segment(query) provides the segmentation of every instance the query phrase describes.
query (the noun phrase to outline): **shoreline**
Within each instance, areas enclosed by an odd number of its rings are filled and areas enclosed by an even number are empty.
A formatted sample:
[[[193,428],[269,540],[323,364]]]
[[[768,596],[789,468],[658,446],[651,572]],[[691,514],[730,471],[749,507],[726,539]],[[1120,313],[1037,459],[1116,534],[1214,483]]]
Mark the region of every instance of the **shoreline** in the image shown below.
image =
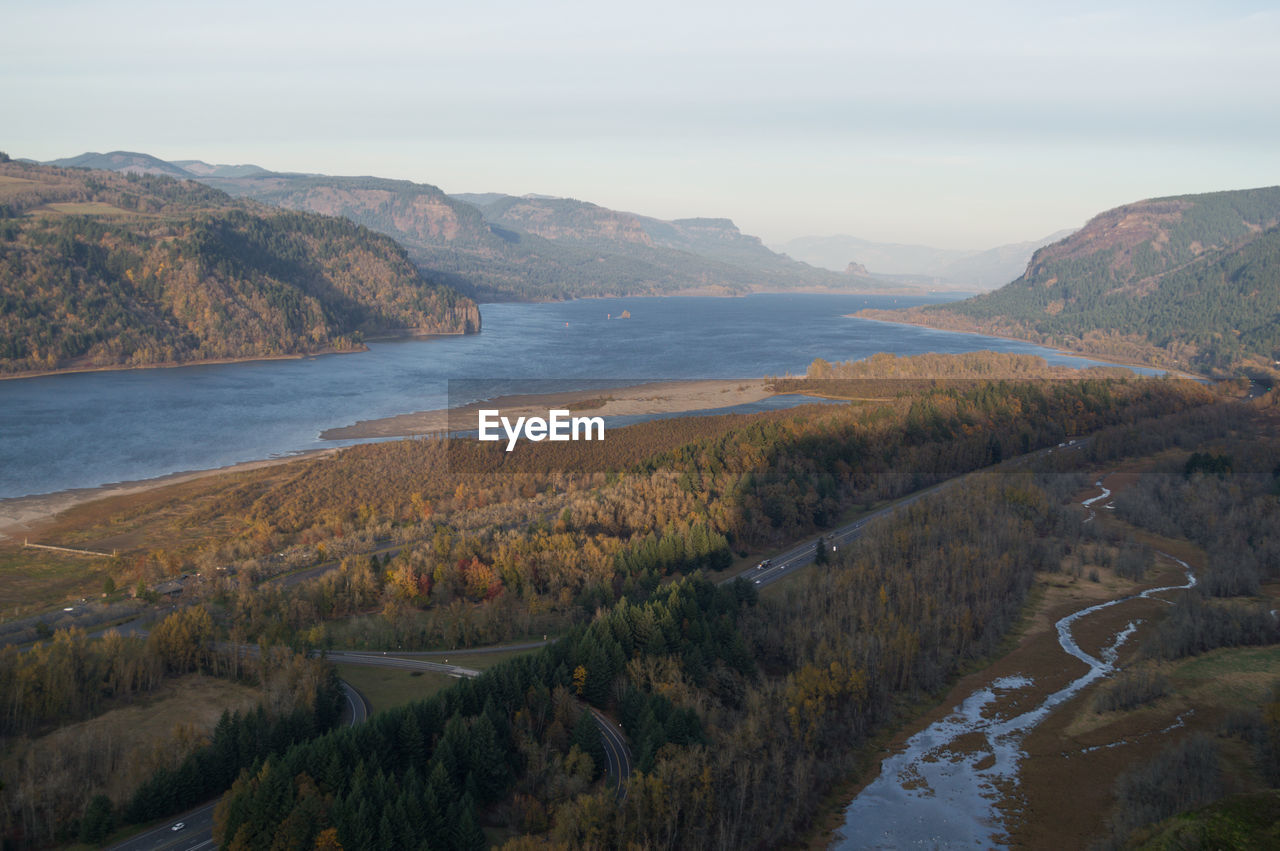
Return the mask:
[[[70,367],[61,369],[29,371],[0,374],[0,380],[16,380],[75,374],[106,372],[119,372],[154,369],[174,369],[187,367],[292,360],[336,354],[353,354],[367,352],[369,348],[363,344],[357,348],[345,349],[332,348],[313,352],[238,357],[234,358],[213,358],[188,361],[133,365],[115,365]]]
[[[551,408],[564,408],[581,415],[605,417],[695,412],[758,402],[775,394],[762,378],[749,379],[704,379],[663,381],[607,388],[503,396],[452,408],[430,410],[359,421],[351,425],[328,429],[320,433],[321,440],[368,440],[467,430],[476,427],[474,422],[460,423],[456,418],[473,416],[481,409],[500,408],[505,416],[545,415]],[[591,401],[599,405],[582,406]]]
[[[1036,346],[1056,352],[1063,355],[1087,359],[1114,366],[1133,367],[1163,371],[1171,377],[1199,380],[1212,380],[1207,376],[1193,373],[1181,368],[1115,357],[1097,353],[1091,353],[1016,337],[977,331],[943,328],[921,322],[914,322],[903,320],[893,320],[853,313],[844,315],[844,318],[853,318],[865,321],[927,329],[936,331],[985,337]]]
[[[131,495],[170,485],[179,484],[221,474],[229,474],[285,464],[300,460],[327,456],[340,451],[338,447],[300,451],[288,456],[247,461],[210,469],[178,471],[153,478],[118,482],[91,487],[75,488],[56,492],[15,497],[0,498],[0,543],[7,541],[18,542],[33,526],[68,510],[84,504],[111,497]]]
[[[448,431],[449,415],[470,414],[481,407],[505,406],[505,415],[545,414],[550,407],[569,407],[577,403],[601,400],[600,406],[578,408],[575,413],[591,416],[612,416],[694,412],[755,402],[774,395],[763,378],[739,380],[725,379],[656,382],[599,389],[507,396],[457,408],[411,413],[364,421],[322,432],[321,439],[368,441]],[[75,507],[106,498],[129,495],[207,477],[250,470],[332,455],[345,447],[335,446],[300,451],[286,456],[246,461],[211,469],[178,471],[157,477],[15,497],[0,498],[0,543],[19,543],[33,527]]]
[[[18,380],[63,375],[105,372],[119,372],[155,369],[174,369],[187,367],[294,360],[331,355],[368,353],[369,349],[367,343],[427,339],[442,337],[466,336],[468,332],[426,332],[389,334],[367,337],[357,346],[350,348],[339,348],[331,347],[315,351],[280,354],[268,354],[238,357],[197,359],[188,361],[155,363],[134,365],[114,365],[70,367],[50,370],[31,370],[13,373],[0,373],[0,380]]]

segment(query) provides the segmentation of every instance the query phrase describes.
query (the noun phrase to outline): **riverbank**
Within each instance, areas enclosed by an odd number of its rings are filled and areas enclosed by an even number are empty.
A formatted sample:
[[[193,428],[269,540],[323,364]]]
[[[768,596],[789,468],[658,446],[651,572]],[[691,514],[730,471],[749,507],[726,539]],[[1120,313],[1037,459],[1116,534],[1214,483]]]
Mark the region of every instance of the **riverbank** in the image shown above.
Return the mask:
[[[303,451],[286,457],[250,461],[206,470],[182,471],[155,478],[109,484],[97,487],[72,489],[46,494],[0,499],[0,540],[20,541],[37,525],[77,506],[109,497],[127,496],[170,485],[179,484],[212,476],[241,472],[290,463],[306,458],[314,458],[336,453],[338,448]]]
[[[550,408],[564,408],[589,416],[623,416],[689,413],[756,402],[774,395],[763,379],[743,380],[703,380],[659,382],[625,387],[503,397],[459,408],[420,412],[366,421],[322,432],[322,440],[375,440],[449,431],[450,416],[474,428],[475,411],[481,407],[501,409],[506,416],[545,415]],[[250,461],[211,469],[175,472],[161,477],[0,500],[0,538],[19,542],[39,524],[77,506],[100,499],[137,494],[152,489],[212,476],[247,471],[335,453],[338,447],[304,451],[282,457]]]
[[[362,344],[349,348],[329,347],[311,352],[250,356],[227,358],[200,359],[187,361],[154,363],[131,365],[125,364],[90,366],[72,366],[49,370],[34,370],[0,374],[0,380],[11,380],[86,373],[119,372],[156,369],[171,369],[187,367],[293,360],[332,354],[347,354],[369,352],[368,346]]]
[[[905,311],[888,311],[877,309],[866,309],[846,315],[845,318],[853,318],[876,323],[921,328],[955,334],[961,334],[998,339],[1010,342],[1039,346],[1064,355],[1102,362],[1112,365],[1162,371],[1172,377],[1196,380],[1209,380],[1208,376],[1168,365],[1139,360],[1120,355],[1071,349],[1047,342],[982,331],[975,328],[950,328],[916,319],[916,315]],[[884,317],[891,314],[893,319]]]
[[[504,396],[455,408],[431,410],[357,422],[353,425],[325,430],[319,436],[325,440],[363,440],[433,434],[476,427],[476,412],[482,409],[500,409],[503,416],[512,417],[537,415],[545,417],[550,409],[565,409],[587,416],[637,416],[696,412],[758,402],[774,394],[764,379],[736,380],[700,380],[658,382],[625,387]]]

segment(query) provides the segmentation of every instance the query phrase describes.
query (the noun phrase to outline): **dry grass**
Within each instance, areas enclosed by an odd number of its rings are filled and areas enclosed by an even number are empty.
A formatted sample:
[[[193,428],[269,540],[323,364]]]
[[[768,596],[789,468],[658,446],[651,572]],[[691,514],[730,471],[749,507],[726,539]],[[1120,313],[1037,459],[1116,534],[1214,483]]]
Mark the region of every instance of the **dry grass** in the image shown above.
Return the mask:
[[[369,701],[371,712],[375,713],[425,699],[454,685],[458,679],[446,675],[429,671],[413,671],[401,669],[363,666],[338,663],[336,667],[340,677],[356,688]]]
[[[109,560],[91,558],[25,548],[18,544],[0,545],[0,619],[19,617],[59,606],[71,599],[94,598],[102,593],[104,581],[109,574]]]
[[[34,212],[41,213],[63,215],[93,215],[132,216],[140,214],[102,202],[60,202],[47,204]]]
[[[17,742],[0,760],[0,773],[6,788],[17,794],[84,796],[84,800],[101,791],[117,802],[127,797],[138,784],[161,766],[175,766],[215,728],[223,711],[247,710],[258,703],[261,693],[249,687],[200,675],[192,675],[169,681],[144,702],[112,710],[96,718],[64,727],[34,740]]]

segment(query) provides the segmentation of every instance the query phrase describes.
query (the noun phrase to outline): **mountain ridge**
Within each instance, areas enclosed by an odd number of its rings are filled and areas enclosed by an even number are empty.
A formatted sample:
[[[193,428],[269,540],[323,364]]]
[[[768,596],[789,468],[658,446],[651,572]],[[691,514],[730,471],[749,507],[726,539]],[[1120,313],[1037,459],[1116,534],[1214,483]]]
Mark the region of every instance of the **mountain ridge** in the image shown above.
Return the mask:
[[[891,312],[863,312],[866,316],[951,329],[996,334],[1098,354],[1220,374],[1273,374],[1280,358],[1280,187],[1261,188],[1146,199],[1099,213],[1071,237],[1037,250],[1022,276],[994,292],[946,305]]]
[[[431,184],[385,178],[317,175],[258,170],[257,166],[219,166],[192,159],[169,164],[146,154],[115,152],[108,154],[87,154],[59,161],[71,165],[102,164],[121,170],[171,169],[235,196],[294,210],[341,216],[400,241],[422,272],[479,300],[552,300],[578,297],[696,293],[730,295],[759,291],[913,292],[913,286],[860,273],[823,270],[770,251],[759,238],[743,233],[728,219],[692,218],[668,222],[574,200],[542,195],[513,196],[496,193],[448,195]]]
[[[394,241],[340,218],[286,211],[232,198],[199,182],[159,175],[12,163],[0,163],[0,372],[9,374],[110,367],[169,365],[189,362],[359,350],[365,335],[416,333],[465,333],[479,330],[480,315],[473,301],[424,278]]]

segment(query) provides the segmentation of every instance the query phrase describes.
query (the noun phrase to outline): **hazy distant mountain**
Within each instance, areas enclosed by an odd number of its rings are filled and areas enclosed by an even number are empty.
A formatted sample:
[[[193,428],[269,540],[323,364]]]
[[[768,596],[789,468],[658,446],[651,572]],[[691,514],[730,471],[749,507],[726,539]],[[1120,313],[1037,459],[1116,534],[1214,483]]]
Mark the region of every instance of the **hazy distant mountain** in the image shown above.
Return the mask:
[[[945,249],[921,245],[876,242],[845,235],[797,238],[775,247],[793,257],[829,269],[845,269],[850,262],[865,266],[871,274],[897,276],[940,285],[989,289],[1001,286],[1022,274],[1035,249],[1070,235],[1071,230],[1063,230],[1039,240],[1000,246],[985,251]]]
[[[455,196],[469,199],[492,225],[541,237],[564,247],[623,256],[691,281],[691,287],[715,284],[735,290],[817,288],[840,290],[896,289],[900,287],[872,281],[868,275],[834,273],[782,256],[765,247],[760,238],[742,233],[731,220],[722,218],[696,218],[667,221],[610,209],[574,199],[529,195],[520,197],[490,194]]]
[[[1023,276],[995,292],[948,305],[875,315],[933,326],[1002,334],[1096,353],[1208,369],[1231,369],[1245,365],[1269,371],[1280,358],[1280,187],[1168,197],[1137,202],[1099,214],[1071,237],[1037,251]]]
[[[977,252],[936,248],[920,245],[876,242],[847,235],[799,237],[773,247],[796,259],[832,270],[844,269],[850,262],[856,262],[879,274],[935,276],[950,263]]]
[[[467,194],[451,197],[432,185],[370,177],[345,177],[269,172],[253,165],[223,166],[190,159],[171,164],[144,154],[118,152],[70,158],[59,164],[164,174],[195,179],[231,194],[290,209],[341,216],[392,237],[405,246],[415,263],[434,278],[481,299],[535,300],[612,295],[638,295],[698,292],[729,294],[766,290],[817,290],[855,292],[902,292],[910,285],[873,278],[855,266],[843,273],[817,268],[771,251],[756,237],[744,234],[728,219],[689,219],[666,221],[615,211],[585,202],[542,195],[512,196],[495,193]]]
[[[263,173],[240,178],[201,178],[207,184],[278,206],[344,216],[393,237],[405,245],[417,264],[480,299],[527,300],[687,292],[738,293],[770,289],[828,289],[858,292],[901,289],[865,276],[837,274],[782,257],[766,249],[757,238],[741,234],[729,220],[690,220],[663,222],[574,200],[539,196],[514,197],[493,193],[450,196],[432,185],[369,177],[333,177]]]
[[[242,177],[265,173],[267,170],[255,165],[248,164],[234,165],[211,164],[198,160],[177,160],[170,163],[183,169],[190,174],[199,177]]]
[[[426,280],[395,241],[341,218],[294,212],[238,199],[186,178],[0,162],[0,263],[0,373],[107,366],[168,364],[215,358],[245,358],[357,348],[362,335],[397,333],[460,333],[480,330],[477,305],[453,290]]]
[[[1035,251],[1042,247],[1059,241],[1071,235],[1074,231],[1068,228],[1035,241],[1015,243],[1000,246],[957,259],[947,265],[940,273],[941,277],[957,284],[971,284],[981,289],[990,289],[1001,286],[1022,275]]]
[[[114,151],[105,154],[94,152],[85,153],[78,156],[50,161],[43,164],[69,168],[83,168],[108,170],[124,173],[157,174],[180,178],[193,178],[193,174],[180,166],[144,153],[121,151]]]

